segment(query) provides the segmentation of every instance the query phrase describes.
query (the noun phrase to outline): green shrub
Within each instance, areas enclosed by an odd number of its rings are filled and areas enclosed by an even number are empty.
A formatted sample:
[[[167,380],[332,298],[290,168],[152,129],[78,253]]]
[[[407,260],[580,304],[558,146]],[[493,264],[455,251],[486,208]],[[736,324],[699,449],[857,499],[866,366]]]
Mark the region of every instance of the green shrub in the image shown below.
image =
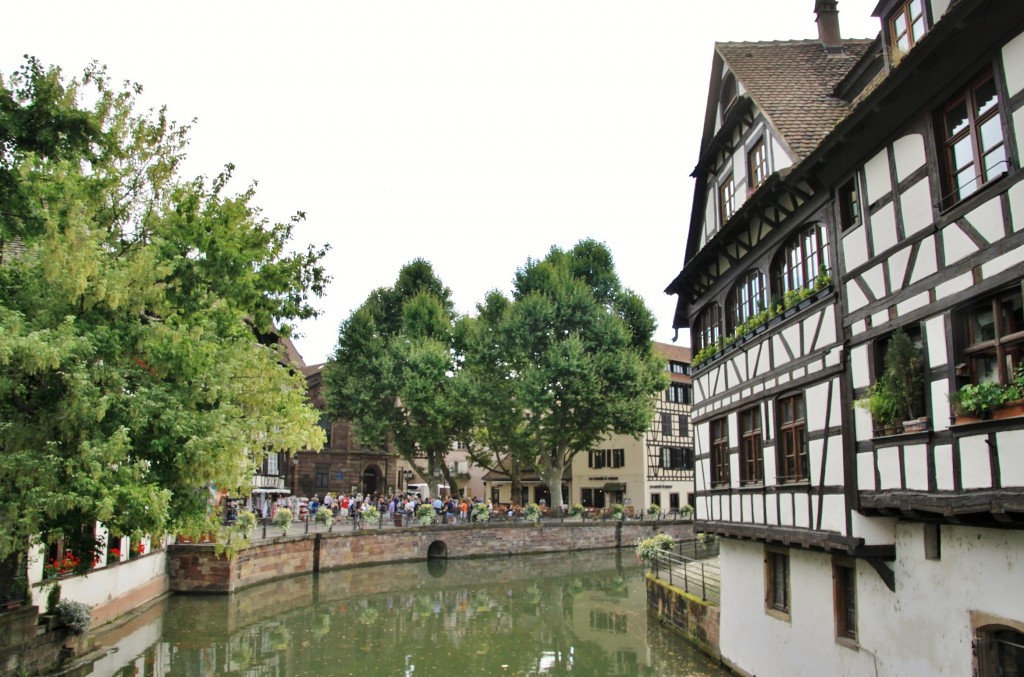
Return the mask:
[[[634,544],[637,555],[645,562],[649,562],[654,556],[657,551],[671,551],[675,545],[674,539],[670,535],[662,533],[655,536],[637,540]]]
[[[415,514],[417,521],[424,526],[429,526],[435,523],[437,516],[436,510],[429,504],[425,503],[417,507]]]
[[[653,517],[655,518],[660,517],[662,511],[661,510],[660,506],[656,504],[653,504],[647,508],[646,513],[649,517]]]
[[[273,524],[282,529],[282,532],[286,534],[288,529],[292,523],[293,515],[291,510],[287,508],[280,508],[275,515],[273,519]]]
[[[472,516],[475,522],[485,522],[489,520],[490,516],[490,512],[486,503],[480,502],[482,503],[475,503],[472,508]]]
[[[526,519],[531,522],[535,523],[539,522],[542,513],[539,505],[535,503],[529,503],[525,508],[524,514]]]
[[[89,606],[83,603],[72,600],[63,599],[56,605],[56,611],[59,621],[76,634],[84,633],[88,628],[91,622],[91,610]]]

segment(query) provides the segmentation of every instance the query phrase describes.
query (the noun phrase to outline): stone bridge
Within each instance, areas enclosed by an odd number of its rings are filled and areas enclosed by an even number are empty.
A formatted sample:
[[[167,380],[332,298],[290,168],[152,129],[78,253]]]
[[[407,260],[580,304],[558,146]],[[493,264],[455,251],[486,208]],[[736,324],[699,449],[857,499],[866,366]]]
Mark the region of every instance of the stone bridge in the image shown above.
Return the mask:
[[[638,539],[665,532],[679,540],[693,538],[693,523],[630,520],[585,523],[563,522],[478,524],[453,527],[415,527],[320,533],[254,541],[233,559],[217,555],[213,544],[181,544],[168,547],[168,572],[171,590],[178,592],[228,593],[273,579],[340,568],[436,558],[457,558],[574,551],[629,547]]]

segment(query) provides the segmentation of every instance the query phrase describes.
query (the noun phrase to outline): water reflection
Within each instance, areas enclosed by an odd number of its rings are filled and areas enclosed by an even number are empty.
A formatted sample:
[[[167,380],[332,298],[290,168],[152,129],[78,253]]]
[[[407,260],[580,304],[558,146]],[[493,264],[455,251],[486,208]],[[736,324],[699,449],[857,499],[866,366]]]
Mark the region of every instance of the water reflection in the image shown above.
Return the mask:
[[[104,645],[118,648],[92,667],[95,675],[244,675],[248,676],[295,675],[422,676],[445,675],[726,675],[648,616],[642,573],[629,552],[592,552],[377,566],[289,578],[224,597],[174,596],[127,626],[98,638]]]

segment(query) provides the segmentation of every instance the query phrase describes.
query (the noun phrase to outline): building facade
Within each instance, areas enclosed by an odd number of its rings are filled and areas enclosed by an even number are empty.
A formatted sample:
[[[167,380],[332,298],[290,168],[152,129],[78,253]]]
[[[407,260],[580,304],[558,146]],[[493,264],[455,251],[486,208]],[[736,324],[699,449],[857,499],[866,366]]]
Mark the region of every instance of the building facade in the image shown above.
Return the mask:
[[[609,509],[616,504],[623,504],[632,514],[640,514],[656,503],[665,513],[678,513],[691,503],[694,483],[694,449],[690,418],[690,411],[693,394],[690,373],[690,349],[656,342],[652,346],[655,354],[663,358],[670,380],[670,386],[655,398],[652,420],[646,431],[640,436],[612,435],[594,448],[576,453],[563,478],[562,495],[569,504],[582,504],[586,509],[598,511]],[[523,477],[523,496],[513,498],[508,477],[493,471],[484,477],[490,492],[487,496],[495,503],[523,505],[530,502],[549,501],[550,493],[535,472]]]
[[[690,330],[694,349],[697,527],[721,536],[722,655],[740,671],[759,674],[1018,675],[1024,668],[1024,591],[1014,564],[1024,552],[1024,420],[999,405],[1023,395],[1016,380],[1024,341],[1024,190],[1020,166],[1024,135],[1024,6],[1013,0],[881,0],[875,10],[882,30],[875,40],[842,40],[835,1],[816,1],[820,40],[716,44],[684,267],[666,291],[679,296],[674,326]]]

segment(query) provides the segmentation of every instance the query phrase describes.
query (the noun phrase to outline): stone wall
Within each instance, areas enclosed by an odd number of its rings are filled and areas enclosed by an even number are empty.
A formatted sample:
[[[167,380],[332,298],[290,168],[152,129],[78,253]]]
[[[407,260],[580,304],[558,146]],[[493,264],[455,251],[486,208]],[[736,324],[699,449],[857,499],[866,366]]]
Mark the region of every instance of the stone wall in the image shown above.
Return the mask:
[[[649,608],[657,612],[660,620],[676,630],[709,655],[721,660],[719,637],[720,617],[720,608],[658,578],[649,572],[646,576],[647,595]]]
[[[24,606],[11,610],[4,610],[0,615],[0,674],[35,674],[47,671],[63,660],[85,653],[89,645],[87,634],[74,634],[65,627],[59,627],[39,615],[38,606]]]
[[[631,546],[635,540],[664,532],[679,540],[693,537],[692,524],[680,522],[627,521],[594,523],[508,523],[449,527],[414,527],[312,534],[295,537],[285,537],[253,543],[232,560],[217,556],[212,544],[173,545],[168,548],[168,571],[171,591],[226,593],[242,589],[262,582],[305,573],[365,565],[427,559],[431,557],[454,558],[587,550]]]

